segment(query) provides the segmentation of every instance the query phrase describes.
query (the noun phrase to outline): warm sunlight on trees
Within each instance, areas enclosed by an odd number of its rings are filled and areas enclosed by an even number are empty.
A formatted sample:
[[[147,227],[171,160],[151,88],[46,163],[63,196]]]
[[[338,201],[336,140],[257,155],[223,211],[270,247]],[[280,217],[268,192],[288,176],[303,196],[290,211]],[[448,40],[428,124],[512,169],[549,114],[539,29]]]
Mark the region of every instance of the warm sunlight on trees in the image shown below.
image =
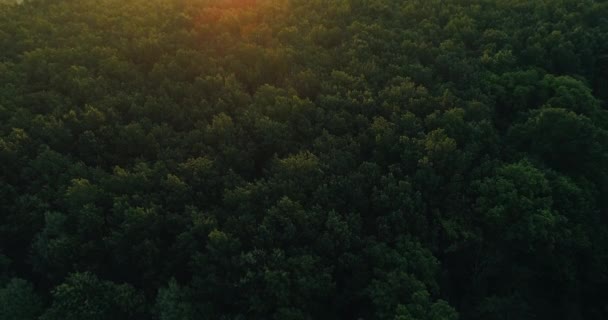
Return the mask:
[[[87,320],[91,319],[194,320],[301,320],[332,319],[391,320],[608,319],[608,111],[608,3],[591,0],[57,0],[0,1],[0,320]]]

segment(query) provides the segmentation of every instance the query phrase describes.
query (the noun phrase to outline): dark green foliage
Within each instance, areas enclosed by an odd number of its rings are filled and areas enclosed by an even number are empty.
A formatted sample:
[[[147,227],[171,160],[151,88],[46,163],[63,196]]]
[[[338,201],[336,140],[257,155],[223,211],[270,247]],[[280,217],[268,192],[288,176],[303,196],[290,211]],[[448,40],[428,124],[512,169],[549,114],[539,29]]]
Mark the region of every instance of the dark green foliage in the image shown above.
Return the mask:
[[[66,320],[89,319],[131,319],[140,317],[144,306],[143,298],[130,286],[126,284],[118,285],[111,282],[100,280],[94,275],[90,273],[76,273],[68,276],[64,283],[53,289],[53,304],[44,314],[41,318],[43,320],[66,319]]]
[[[375,320],[608,319],[608,117],[608,3],[594,0],[333,0],[31,0],[20,3],[0,0],[0,319],[280,320],[355,319]]]
[[[8,320],[33,320],[37,319],[43,309],[42,301],[41,300],[34,291],[32,284],[22,279],[13,278],[0,288],[0,318]]]

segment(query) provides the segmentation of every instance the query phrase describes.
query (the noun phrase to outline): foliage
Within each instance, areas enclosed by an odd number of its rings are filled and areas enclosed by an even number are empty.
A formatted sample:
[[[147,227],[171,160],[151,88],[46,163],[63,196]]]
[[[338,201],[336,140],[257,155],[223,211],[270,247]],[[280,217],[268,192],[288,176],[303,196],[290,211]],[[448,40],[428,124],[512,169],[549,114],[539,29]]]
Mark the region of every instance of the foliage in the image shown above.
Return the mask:
[[[338,319],[394,320],[519,319],[606,319],[608,278],[608,116],[608,3],[594,0],[332,0],[29,0],[17,5],[0,2],[0,319],[162,319],[264,319],[287,320]]]

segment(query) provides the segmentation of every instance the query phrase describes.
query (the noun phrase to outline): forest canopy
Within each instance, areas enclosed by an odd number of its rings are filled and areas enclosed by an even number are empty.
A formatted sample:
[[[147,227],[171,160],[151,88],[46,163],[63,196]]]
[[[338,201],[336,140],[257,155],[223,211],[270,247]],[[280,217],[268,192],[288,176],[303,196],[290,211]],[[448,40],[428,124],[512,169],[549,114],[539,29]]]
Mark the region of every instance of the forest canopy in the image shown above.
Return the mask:
[[[608,87],[608,2],[598,0],[28,0],[0,2],[0,320],[148,320],[241,319],[306,320],[330,319],[401,320],[608,319]]]

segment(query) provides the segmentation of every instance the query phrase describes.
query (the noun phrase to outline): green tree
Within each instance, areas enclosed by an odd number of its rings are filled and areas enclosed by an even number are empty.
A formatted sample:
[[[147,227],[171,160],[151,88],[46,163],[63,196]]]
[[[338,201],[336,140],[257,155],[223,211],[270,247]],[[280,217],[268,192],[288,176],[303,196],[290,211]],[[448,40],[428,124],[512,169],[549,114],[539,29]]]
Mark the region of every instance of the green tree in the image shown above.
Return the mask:
[[[25,280],[17,278],[13,278],[0,288],[0,318],[8,320],[31,320],[38,319],[38,316],[43,312],[43,304],[41,299],[34,290],[32,284]]]
[[[145,316],[145,300],[134,288],[126,284],[116,284],[109,281],[101,280],[91,273],[74,273],[67,277],[64,283],[56,287],[53,291],[53,302],[51,307],[47,309],[41,318],[45,320],[64,319],[106,319],[110,318],[119,319],[131,319],[134,317],[141,317]]]

